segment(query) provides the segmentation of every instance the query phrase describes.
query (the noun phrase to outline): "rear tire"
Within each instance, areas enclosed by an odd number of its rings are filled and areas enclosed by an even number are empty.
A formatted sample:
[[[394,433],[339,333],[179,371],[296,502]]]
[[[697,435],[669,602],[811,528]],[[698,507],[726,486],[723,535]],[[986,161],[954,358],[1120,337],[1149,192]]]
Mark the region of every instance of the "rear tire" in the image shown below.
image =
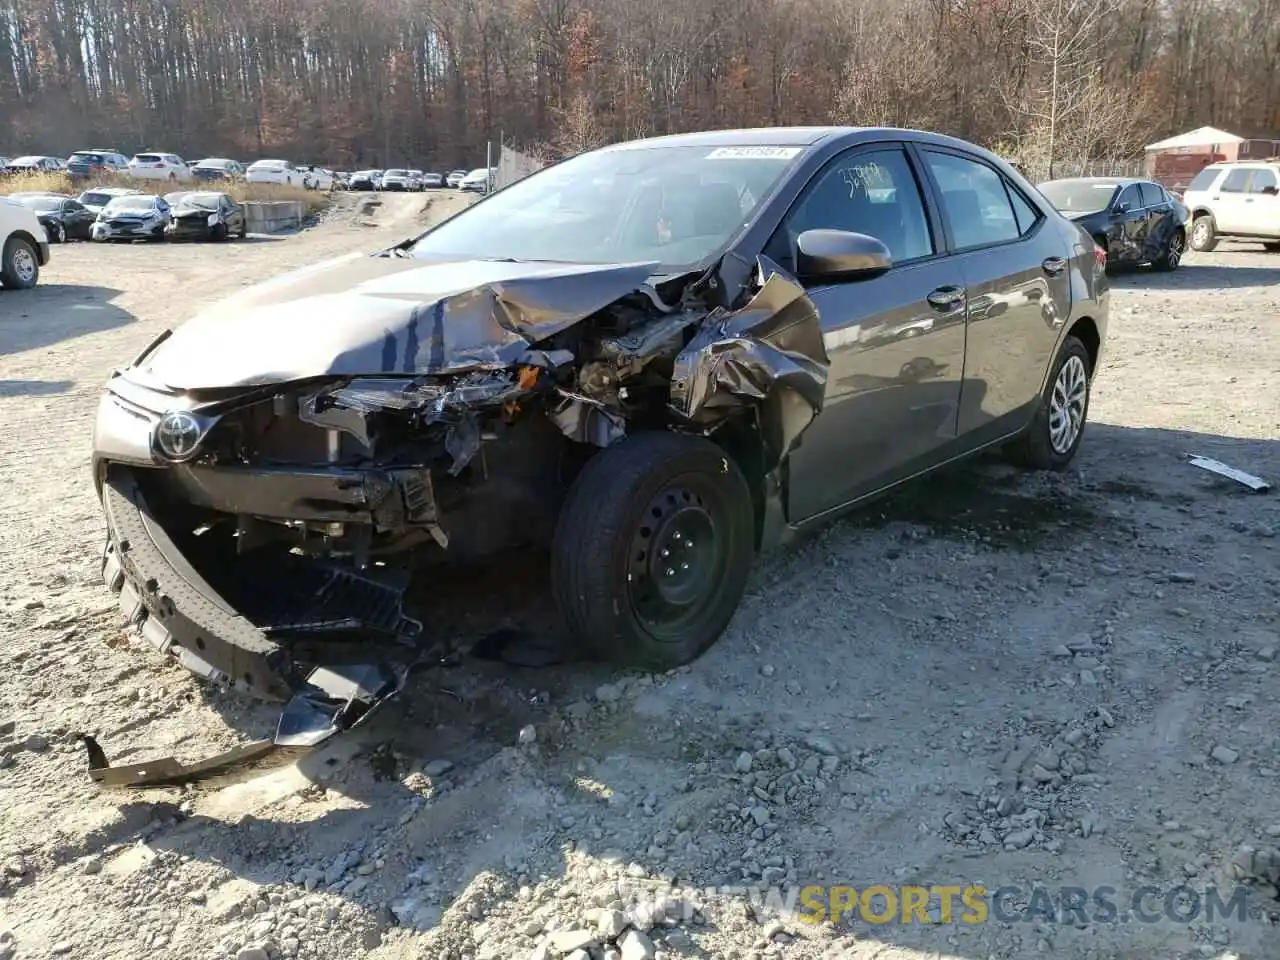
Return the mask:
[[[64,225],[58,222],[50,233],[50,241],[54,243],[65,243],[67,239],[67,233]]]
[[[1089,353],[1083,342],[1073,335],[1067,335],[1059,352],[1029,428],[1021,437],[1006,448],[1006,457],[1018,465],[1035,470],[1064,471],[1075,455],[1085,432],[1093,373]]]
[[[1212,252],[1218,244],[1218,238],[1216,228],[1216,222],[1211,214],[1202,214],[1194,218],[1190,243],[1192,249],[1199,252]]]
[[[11,237],[4,245],[3,250],[0,254],[0,284],[9,289],[31,289],[37,285],[40,270],[39,259],[35,248],[25,240],[17,237]]]
[[[655,670],[669,669],[693,660],[715,641],[731,621],[744,592],[754,556],[754,512],[749,486],[735,462],[710,440],[671,433],[638,433],[594,455],[573,483],[561,511],[553,540],[551,562],[553,594],[575,640],[593,653],[615,663]]]
[[[1266,242],[1263,244],[1265,251],[1274,253],[1280,251],[1280,242]]]
[[[1181,228],[1173,231],[1160,256],[1152,262],[1152,266],[1156,271],[1170,272],[1177,269],[1180,264],[1185,246],[1185,239]]]

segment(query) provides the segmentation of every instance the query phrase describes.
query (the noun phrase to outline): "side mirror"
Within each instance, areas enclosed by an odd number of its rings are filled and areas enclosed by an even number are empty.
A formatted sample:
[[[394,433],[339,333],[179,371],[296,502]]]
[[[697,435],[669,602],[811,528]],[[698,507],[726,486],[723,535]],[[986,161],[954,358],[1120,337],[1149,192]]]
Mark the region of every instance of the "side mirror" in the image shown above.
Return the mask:
[[[1265,195],[1274,196],[1280,194],[1280,188],[1273,185],[1262,187],[1261,193]]]
[[[832,229],[815,229],[802,232],[798,237],[796,268],[800,279],[833,282],[866,280],[882,275],[892,267],[892,258],[888,247],[881,241],[869,235]]]
[[[1118,215],[1122,215],[1128,213],[1132,206],[1127,202],[1122,202],[1116,205],[1115,212]]]

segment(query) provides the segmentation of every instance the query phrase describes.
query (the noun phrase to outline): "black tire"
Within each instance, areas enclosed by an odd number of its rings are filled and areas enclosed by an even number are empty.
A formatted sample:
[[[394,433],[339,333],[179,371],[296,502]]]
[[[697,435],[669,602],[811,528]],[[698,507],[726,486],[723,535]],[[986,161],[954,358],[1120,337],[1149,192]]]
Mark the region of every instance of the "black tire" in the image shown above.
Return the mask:
[[[1178,228],[1172,232],[1162,252],[1152,263],[1152,268],[1158,271],[1169,272],[1176,270],[1180,264],[1185,247],[1185,237],[1182,229]]]
[[[1218,239],[1215,220],[1211,214],[1200,214],[1194,218],[1190,242],[1191,249],[1200,252],[1211,252],[1218,246]]]
[[[638,433],[594,455],[573,483],[561,511],[553,540],[551,560],[553,594],[575,640],[591,653],[618,664],[656,670],[669,669],[693,660],[712,644],[726,628],[740,603],[754,558],[754,512],[749,486],[735,462],[710,440],[671,433]],[[669,571],[683,563],[684,574],[668,583],[655,578],[672,575],[652,562],[662,549],[671,550]]]
[[[223,222],[213,226],[210,230],[210,236],[213,241],[220,242],[227,240],[229,234],[227,226]]]
[[[247,220],[242,220],[242,222],[238,234],[238,239],[244,240],[247,236]]]
[[[1078,449],[1086,429],[1093,374],[1089,353],[1083,342],[1073,335],[1067,335],[1054,363],[1043,394],[1039,399],[1031,424],[1023,435],[1006,448],[1006,457],[1020,466],[1035,470],[1063,471],[1070,464]],[[1063,450],[1057,449],[1052,439],[1051,416],[1055,392],[1059,387],[1059,379],[1068,363],[1077,361],[1083,365],[1084,376],[1082,401],[1078,409],[1080,424],[1071,443]]]
[[[39,277],[40,267],[38,253],[31,243],[19,237],[10,237],[0,252],[0,284],[9,289],[30,289],[36,287]]]
[[[1263,244],[1265,251],[1274,253],[1280,251],[1280,242],[1266,242]]]
[[[56,223],[53,228],[49,232],[49,240],[53,243],[65,243],[67,239],[67,233],[64,225],[60,223]]]

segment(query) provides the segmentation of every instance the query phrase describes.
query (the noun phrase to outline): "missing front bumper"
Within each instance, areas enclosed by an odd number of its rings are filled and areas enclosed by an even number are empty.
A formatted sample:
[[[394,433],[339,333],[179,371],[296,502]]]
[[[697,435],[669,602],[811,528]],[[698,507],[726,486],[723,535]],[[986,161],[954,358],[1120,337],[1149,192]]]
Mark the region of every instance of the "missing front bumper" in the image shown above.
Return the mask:
[[[104,580],[118,595],[127,622],[147,642],[205,679],[235,687],[262,699],[286,703],[275,736],[186,767],[174,758],[111,768],[95,739],[85,736],[92,779],[103,786],[165,786],[258,770],[283,764],[359,722],[402,689],[410,669],[422,660],[421,625],[402,614],[403,584],[394,585],[296,557],[277,558],[269,571],[249,570],[241,578],[236,607],[185,556],[153,511],[133,469],[112,463],[106,473],[102,494],[110,534],[103,562]],[[375,650],[386,662],[368,663]]]

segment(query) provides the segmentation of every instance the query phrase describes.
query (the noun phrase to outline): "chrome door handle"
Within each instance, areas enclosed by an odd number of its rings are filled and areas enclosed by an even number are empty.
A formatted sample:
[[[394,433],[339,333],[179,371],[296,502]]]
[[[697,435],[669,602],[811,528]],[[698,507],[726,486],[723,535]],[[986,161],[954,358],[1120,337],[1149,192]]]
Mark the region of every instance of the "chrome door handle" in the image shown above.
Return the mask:
[[[963,287],[949,285],[938,288],[930,293],[927,297],[928,302],[935,308],[946,311],[951,310],[964,301],[965,291]]]

